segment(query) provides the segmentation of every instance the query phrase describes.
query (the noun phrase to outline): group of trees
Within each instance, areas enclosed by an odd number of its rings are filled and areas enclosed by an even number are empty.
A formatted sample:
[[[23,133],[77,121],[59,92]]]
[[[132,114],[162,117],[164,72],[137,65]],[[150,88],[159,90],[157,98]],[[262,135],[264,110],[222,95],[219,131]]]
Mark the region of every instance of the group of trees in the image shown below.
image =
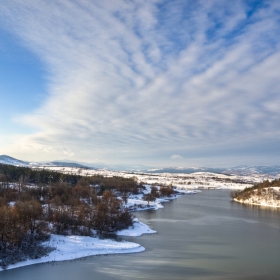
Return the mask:
[[[279,187],[280,185],[280,179],[277,179],[270,182],[271,181],[266,180],[260,183],[258,183],[249,188],[246,188],[242,191],[235,191],[231,192],[231,197],[234,199],[240,200],[244,200],[248,199],[253,195],[261,196],[266,194],[267,190],[269,190],[270,187]],[[274,194],[274,199],[280,200],[280,197],[278,192],[272,192],[273,196]]]
[[[10,165],[0,164],[0,175],[5,176],[10,180],[18,182],[20,179],[25,182],[37,184],[38,183],[45,184],[61,182],[66,182],[69,184],[75,184],[81,179],[81,175],[64,174],[62,173],[49,170],[41,169],[43,170],[38,170],[26,167],[17,167]]]
[[[175,192],[171,186],[166,187],[162,186],[159,188],[152,186],[151,188],[151,192],[145,195],[144,198],[148,203],[149,206],[149,203],[155,201],[157,197],[158,198],[163,197],[168,197],[172,196]]]
[[[99,235],[112,235],[117,231],[132,226],[132,216],[123,206],[123,201],[116,196],[128,197],[130,193],[137,194],[143,187],[134,180],[116,177],[106,178],[101,176],[85,177],[73,175],[67,175],[46,170],[35,171],[28,168],[0,165],[0,265],[4,267],[9,264],[29,258],[37,258],[48,253],[52,248],[41,245],[42,241],[48,240],[50,233],[62,234]]]
[[[25,201],[18,201],[12,206],[8,205],[3,197],[0,197],[0,266],[5,267],[13,263],[31,258],[38,258],[47,254],[53,249],[50,247],[41,245],[41,242],[49,239],[49,233],[48,225],[43,218],[43,209],[41,204],[37,200]]]
[[[97,196],[93,189],[90,190],[88,196],[86,196],[87,191],[80,193],[77,186],[72,189],[73,196],[68,193],[68,197],[64,192],[60,195],[56,194],[52,199],[47,202],[46,213],[47,220],[53,225],[52,232],[59,234],[69,234],[67,233],[82,235],[91,235],[94,229],[98,234],[103,235],[113,234],[117,231],[128,227],[132,225],[132,216],[122,206],[122,201],[119,199],[109,190],[104,191],[103,196]]]
[[[115,177],[104,177],[100,175],[96,175],[96,176],[87,177],[88,182],[92,185],[98,186],[99,192],[100,193],[102,194],[105,190],[113,190],[119,194],[129,194],[127,193],[137,194],[140,192],[138,191],[144,188],[141,184],[138,184],[136,179],[132,177],[133,178],[126,178],[114,176]]]

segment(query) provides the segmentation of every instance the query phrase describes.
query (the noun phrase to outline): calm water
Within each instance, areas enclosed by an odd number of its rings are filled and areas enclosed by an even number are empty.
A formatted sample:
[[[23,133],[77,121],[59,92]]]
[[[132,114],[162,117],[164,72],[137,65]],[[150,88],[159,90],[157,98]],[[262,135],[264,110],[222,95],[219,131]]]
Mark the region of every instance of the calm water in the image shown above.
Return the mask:
[[[52,265],[48,264],[37,265],[0,272],[0,280],[65,279],[69,280],[80,279],[176,279],[258,279],[280,279],[280,210],[246,206],[231,202],[228,191],[220,191],[210,190],[191,196],[185,195],[174,201],[165,204],[165,208],[157,211],[137,213],[138,218],[159,232],[157,234],[125,239],[139,243],[146,248],[146,252],[135,254],[117,255],[93,257],[80,260],[63,262]]]

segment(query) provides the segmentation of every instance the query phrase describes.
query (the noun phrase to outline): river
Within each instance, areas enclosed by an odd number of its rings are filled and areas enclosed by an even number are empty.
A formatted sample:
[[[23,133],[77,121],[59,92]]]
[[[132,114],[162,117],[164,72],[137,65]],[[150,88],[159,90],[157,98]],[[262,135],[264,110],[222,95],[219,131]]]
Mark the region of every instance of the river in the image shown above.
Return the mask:
[[[237,280],[280,279],[280,209],[263,208],[256,206],[248,206],[232,202],[229,196],[229,191],[217,190],[207,190],[194,195],[185,195],[173,201],[164,204],[165,208],[156,211],[146,212],[139,212],[134,214],[143,222],[148,224],[151,228],[157,230],[158,234],[124,239],[138,243],[145,247],[146,251],[142,253],[101,256],[94,256],[79,260],[62,262],[53,264],[41,264],[0,272],[0,280],[48,280],[105,279],[164,279],[169,280],[174,279],[222,279]]]

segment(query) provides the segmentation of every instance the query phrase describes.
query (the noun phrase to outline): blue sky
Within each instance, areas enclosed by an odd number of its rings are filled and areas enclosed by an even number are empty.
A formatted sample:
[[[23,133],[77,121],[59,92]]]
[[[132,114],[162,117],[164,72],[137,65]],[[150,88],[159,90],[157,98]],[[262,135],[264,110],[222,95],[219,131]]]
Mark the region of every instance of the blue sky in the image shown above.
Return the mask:
[[[6,154],[25,160],[42,160],[65,159],[93,162],[143,164],[157,166],[217,166],[279,164],[280,143],[280,1],[213,1],[160,0],[110,1],[68,0],[60,1],[10,0],[1,4],[0,19],[0,126],[1,130],[0,154]]]

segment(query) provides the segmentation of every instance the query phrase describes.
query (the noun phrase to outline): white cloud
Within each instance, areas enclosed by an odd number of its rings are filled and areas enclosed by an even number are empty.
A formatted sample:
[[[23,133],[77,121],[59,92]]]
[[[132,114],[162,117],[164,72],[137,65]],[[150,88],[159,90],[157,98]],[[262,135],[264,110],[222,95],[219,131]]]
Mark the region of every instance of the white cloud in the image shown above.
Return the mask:
[[[252,20],[246,19],[246,8],[239,0],[236,5],[223,4],[219,1],[200,2],[194,9],[188,8],[188,15],[183,13],[182,5],[187,5],[185,1],[169,1],[170,9],[164,12],[156,4],[161,1],[85,1],[63,1],[62,5],[55,1],[14,1],[4,2],[0,16],[4,25],[18,36],[22,44],[37,54],[47,67],[49,74],[48,97],[42,107],[20,118],[23,123],[37,127],[39,132],[20,138],[20,146],[41,147],[42,157],[56,157],[74,154],[82,159],[99,158],[121,160],[148,158],[152,151],[155,158],[167,153],[171,154],[211,148],[214,157],[221,144],[227,147],[249,145],[255,139],[262,145],[266,145],[263,137],[279,139],[279,127],[280,111],[275,109],[275,104],[280,104],[279,89],[280,58],[278,32],[279,28],[278,17],[273,8],[268,6],[254,15]],[[19,147],[16,143],[9,148],[14,154]],[[38,154],[37,148],[32,152]]]
[[[179,160],[183,159],[183,157],[179,155],[172,155],[170,158],[173,160]]]

